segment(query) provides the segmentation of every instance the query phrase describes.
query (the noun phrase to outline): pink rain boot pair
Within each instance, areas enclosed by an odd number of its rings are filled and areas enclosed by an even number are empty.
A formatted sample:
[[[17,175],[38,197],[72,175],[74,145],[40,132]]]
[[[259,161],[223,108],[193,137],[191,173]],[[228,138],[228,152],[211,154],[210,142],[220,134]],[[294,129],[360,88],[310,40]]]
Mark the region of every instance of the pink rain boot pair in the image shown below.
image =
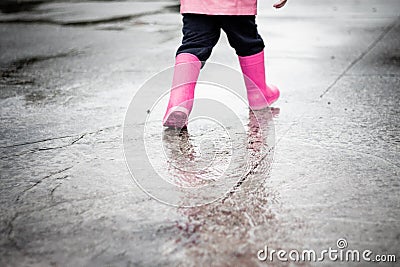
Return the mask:
[[[188,118],[193,106],[194,91],[201,67],[201,62],[195,55],[187,53],[177,54],[172,85],[169,102],[166,113],[163,120],[163,125],[172,128],[182,128],[187,126]],[[278,88],[274,86],[267,86],[265,80],[264,52],[263,51],[254,55],[242,57],[238,56],[244,77],[247,90],[247,95],[250,108],[254,110],[258,110],[268,107],[278,99],[280,94]]]

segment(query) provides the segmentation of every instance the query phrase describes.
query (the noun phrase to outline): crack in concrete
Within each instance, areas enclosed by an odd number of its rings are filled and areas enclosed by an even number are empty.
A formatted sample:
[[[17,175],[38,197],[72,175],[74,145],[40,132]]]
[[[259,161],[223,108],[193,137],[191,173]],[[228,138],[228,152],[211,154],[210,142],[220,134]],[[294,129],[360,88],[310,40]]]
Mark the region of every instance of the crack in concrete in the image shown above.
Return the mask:
[[[222,199],[221,202],[223,203],[230,197],[235,194],[241,185],[247,180],[250,175],[254,174],[254,172],[261,164],[270,153],[273,153],[274,147],[272,147],[259,159],[261,160],[256,161],[254,165],[249,168],[249,169],[246,173],[233,187]],[[269,171],[271,169],[271,165],[273,161],[274,160],[272,160],[269,167]]]
[[[364,58],[392,29],[394,29],[397,24],[397,23],[400,18],[400,16],[392,23],[388,25],[385,29],[378,37],[375,41],[371,43],[365,51],[354,60],[326,89],[320,96],[320,98],[322,98],[336,85],[339,80],[346,76],[350,76],[350,75],[346,73],[356,64]],[[290,126],[286,132],[276,141],[275,146],[277,146],[284,137],[292,130],[293,126],[297,124],[301,120],[297,120],[290,124]],[[309,111],[304,111],[299,118],[301,118]]]
[[[79,136],[70,142],[64,145],[59,146],[55,147],[51,147],[39,148],[35,150],[32,150],[29,152],[34,153],[38,151],[44,151],[57,149],[69,147],[69,146],[73,145],[85,137],[88,133],[86,133],[79,135]]]
[[[28,154],[30,154],[42,151],[54,150],[68,147],[74,144],[83,138],[87,134],[82,134],[76,138],[71,142],[64,145],[53,147],[39,148],[26,151],[18,154],[13,154],[15,155],[1,157],[0,159],[6,159],[14,157],[22,156]]]
[[[60,181],[57,185],[50,190],[50,195],[51,201],[54,201],[54,193],[56,189],[60,187],[63,183],[63,181],[67,179],[68,178],[70,177],[68,175],[64,175],[64,176],[56,178],[56,180]]]
[[[53,202],[54,199],[54,193],[56,189],[62,185],[62,183],[58,183],[57,185],[50,190],[50,197]],[[67,175],[66,177],[68,177]]]
[[[345,68],[343,72],[330,84],[320,96],[320,98],[322,98],[342,79],[351,68],[352,68],[368,54],[392,29],[394,29],[398,22],[400,18],[400,15],[396,20],[384,29],[381,33],[367,48],[364,52],[363,52]]]
[[[0,157],[0,159],[7,159],[12,158],[43,151],[56,150],[56,149],[65,148],[73,145],[77,143],[84,138],[89,135],[94,135],[110,129],[115,129],[122,126],[121,124],[117,125],[107,127],[94,131],[90,132],[82,133],[78,135],[70,135],[45,139],[41,140],[12,145],[1,147],[0,148],[10,148],[33,144],[44,143],[49,141],[60,140],[68,138],[75,137],[72,141],[66,144],[54,147],[45,147],[33,149],[16,154]]]
[[[63,139],[68,138],[75,137],[72,135],[65,135],[67,136],[53,137],[44,139],[35,141],[31,141],[22,143],[9,145],[5,146],[1,146],[0,149],[8,148],[12,148],[22,146],[34,144],[46,142],[50,141]]]
[[[45,180],[52,177],[53,176],[64,172],[72,168],[74,166],[71,166],[64,168],[60,170],[53,172],[45,176],[38,180],[30,186],[29,187],[24,189],[17,197],[15,201],[16,202],[20,201],[24,194],[35,187],[40,184]]]

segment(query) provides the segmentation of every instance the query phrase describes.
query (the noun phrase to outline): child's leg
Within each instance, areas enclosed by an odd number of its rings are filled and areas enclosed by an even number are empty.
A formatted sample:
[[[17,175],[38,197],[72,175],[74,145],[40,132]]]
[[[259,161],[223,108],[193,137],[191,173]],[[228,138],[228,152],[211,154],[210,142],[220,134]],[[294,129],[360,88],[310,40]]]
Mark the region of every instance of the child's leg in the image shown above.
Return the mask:
[[[214,17],[205,15],[195,14],[183,14],[183,38],[182,43],[177,52],[173,80],[168,107],[163,120],[163,125],[167,127],[180,128],[185,127],[193,105],[194,91],[195,87],[202,63],[206,61],[211,54],[213,48],[218,41],[220,34],[220,27]]]
[[[270,105],[278,99],[280,94],[278,89],[274,86],[268,86],[265,81],[264,48],[264,43],[261,37],[258,33],[255,21],[255,16],[223,16],[221,19],[222,27],[226,33],[231,46],[236,50],[244,76],[249,104],[252,109],[261,109]]]
[[[205,62],[210,56],[213,48],[217,43],[220,36],[220,32],[221,28],[218,20],[215,16],[199,14],[183,14],[183,26],[182,30],[183,34],[182,44],[177,51],[177,55],[184,53],[189,53],[195,55],[200,61]]]
[[[241,15],[239,16],[220,16],[221,24],[222,29],[226,32],[230,45],[234,48],[238,56],[244,57],[253,55],[259,53],[263,50],[265,46],[263,40],[257,31],[257,27],[254,15]]]

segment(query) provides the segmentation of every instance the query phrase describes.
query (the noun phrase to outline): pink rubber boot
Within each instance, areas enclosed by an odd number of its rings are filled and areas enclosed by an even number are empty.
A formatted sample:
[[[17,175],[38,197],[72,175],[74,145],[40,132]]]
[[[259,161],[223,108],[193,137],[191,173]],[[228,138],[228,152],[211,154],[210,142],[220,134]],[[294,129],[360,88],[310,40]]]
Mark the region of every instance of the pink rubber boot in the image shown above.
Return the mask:
[[[201,62],[195,55],[188,53],[181,53],[176,56],[172,86],[171,88],[169,102],[166,113],[163,120],[163,125],[167,127],[176,128],[182,128],[187,126],[189,115],[192,109],[194,96],[194,92],[201,66]]]
[[[279,97],[280,93],[277,87],[272,85],[268,86],[266,83],[265,79],[264,50],[254,55],[248,56],[243,57],[239,56],[239,60],[244,77],[247,90],[247,95],[250,108],[254,110],[259,110],[267,107],[273,104]]]

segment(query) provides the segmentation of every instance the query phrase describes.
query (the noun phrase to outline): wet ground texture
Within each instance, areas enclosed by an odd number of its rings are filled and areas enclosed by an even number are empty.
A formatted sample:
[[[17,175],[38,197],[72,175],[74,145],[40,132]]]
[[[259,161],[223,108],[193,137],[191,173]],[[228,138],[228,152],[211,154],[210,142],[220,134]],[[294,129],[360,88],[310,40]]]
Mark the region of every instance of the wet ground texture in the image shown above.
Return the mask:
[[[282,89],[281,98],[274,106],[273,118],[265,116],[266,124],[274,124],[275,138],[274,154],[253,160],[252,169],[230,195],[210,205],[194,208],[176,208],[159,203],[140,190],[133,182],[124,160],[122,136],[125,113],[132,97],[147,78],[174,64],[174,53],[181,39],[181,21],[176,1],[65,1],[3,1],[0,5],[0,100],[1,119],[0,138],[0,266],[266,266],[257,259],[257,251],[265,247],[290,250],[335,248],[338,238],[345,238],[350,249],[370,249],[376,254],[395,254],[400,261],[400,175],[400,2],[396,0],[335,1],[295,0],[278,12],[272,9],[270,1],[259,1],[258,28],[266,43],[267,79]],[[239,69],[237,58],[223,35],[210,60]],[[163,141],[170,146],[175,143],[196,153],[198,130],[179,135],[168,133]],[[245,133],[248,151],[257,151],[257,127],[252,126],[252,115],[248,114]],[[217,131],[211,131],[211,138],[221,138]],[[274,261],[271,265],[284,266],[288,263]],[[347,262],[341,265],[367,265]],[[330,267],[340,263],[324,262]],[[244,162],[233,162],[240,167]],[[316,264],[305,262],[305,266]]]

